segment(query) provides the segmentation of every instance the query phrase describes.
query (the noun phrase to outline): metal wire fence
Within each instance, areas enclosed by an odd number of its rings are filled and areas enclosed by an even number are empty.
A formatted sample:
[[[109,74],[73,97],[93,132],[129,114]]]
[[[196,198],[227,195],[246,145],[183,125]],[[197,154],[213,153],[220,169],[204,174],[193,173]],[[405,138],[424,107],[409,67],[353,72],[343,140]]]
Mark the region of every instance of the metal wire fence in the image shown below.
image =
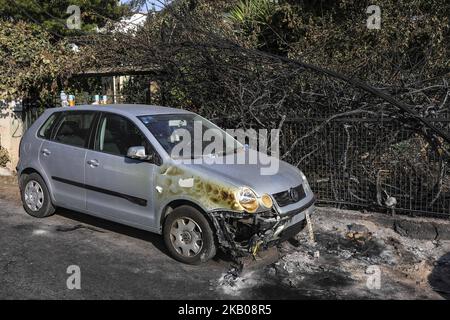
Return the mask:
[[[376,210],[408,213],[414,215],[428,215],[444,217],[450,217],[450,181],[447,163],[441,151],[437,150],[419,133],[418,128],[408,128],[393,119],[379,118],[358,118],[338,119],[331,121],[319,131],[313,131],[325,121],[319,118],[300,118],[287,121],[282,132],[281,153],[286,161],[297,166],[307,174],[320,203],[351,207],[365,207]],[[436,124],[448,130],[450,119],[437,119]]]

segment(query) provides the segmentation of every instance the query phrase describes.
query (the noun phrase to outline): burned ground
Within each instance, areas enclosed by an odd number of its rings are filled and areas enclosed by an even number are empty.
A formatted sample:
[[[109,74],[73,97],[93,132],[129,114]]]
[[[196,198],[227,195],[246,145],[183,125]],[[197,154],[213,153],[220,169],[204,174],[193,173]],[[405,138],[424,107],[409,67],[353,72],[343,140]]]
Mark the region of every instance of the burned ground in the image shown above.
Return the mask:
[[[243,271],[236,279],[221,282],[223,292],[231,296],[248,298],[323,299],[434,299],[447,298],[450,291],[449,260],[450,242],[446,240],[427,240],[410,238],[398,234],[394,229],[395,221],[418,221],[405,218],[392,218],[378,214],[373,214],[326,208],[318,208],[313,218],[316,243],[310,242],[306,233],[299,234],[296,239],[280,245],[280,260],[260,270]],[[375,270],[380,270],[380,288],[368,285],[368,281]],[[424,224],[432,223],[448,228],[448,222],[428,219],[419,219]]]

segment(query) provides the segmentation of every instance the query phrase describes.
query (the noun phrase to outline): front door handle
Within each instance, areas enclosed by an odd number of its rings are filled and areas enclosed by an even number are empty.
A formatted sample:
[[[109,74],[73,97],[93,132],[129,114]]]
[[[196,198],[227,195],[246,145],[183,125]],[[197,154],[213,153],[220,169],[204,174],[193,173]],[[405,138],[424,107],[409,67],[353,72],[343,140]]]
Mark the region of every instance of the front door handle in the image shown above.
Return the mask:
[[[49,150],[45,148],[45,149],[42,150],[42,154],[45,156],[49,156],[51,154],[50,150]]]
[[[99,163],[97,160],[93,159],[92,160],[88,160],[87,163],[89,166],[94,167],[98,167]]]

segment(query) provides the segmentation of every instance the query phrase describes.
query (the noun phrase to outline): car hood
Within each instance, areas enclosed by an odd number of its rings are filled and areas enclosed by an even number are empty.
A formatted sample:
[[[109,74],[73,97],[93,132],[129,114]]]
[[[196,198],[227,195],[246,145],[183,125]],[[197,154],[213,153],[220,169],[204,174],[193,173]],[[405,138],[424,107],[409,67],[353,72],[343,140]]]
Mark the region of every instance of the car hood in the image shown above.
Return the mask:
[[[281,160],[270,157],[264,156],[264,162],[259,161],[255,164],[227,164],[227,160],[230,160],[230,156],[222,157],[223,163],[201,163],[183,164],[183,166],[192,172],[196,172],[213,180],[222,181],[226,183],[231,184],[237,187],[246,186],[251,188],[260,196],[265,193],[272,194],[287,190],[292,187],[297,186],[303,182],[299,170],[295,167]],[[278,169],[274,174],[264,175],[261,173],[263,168],[270,168],[266,160],[270,158],[271,161],[278,161]],[[262,159],[259,155],[257,159]]]

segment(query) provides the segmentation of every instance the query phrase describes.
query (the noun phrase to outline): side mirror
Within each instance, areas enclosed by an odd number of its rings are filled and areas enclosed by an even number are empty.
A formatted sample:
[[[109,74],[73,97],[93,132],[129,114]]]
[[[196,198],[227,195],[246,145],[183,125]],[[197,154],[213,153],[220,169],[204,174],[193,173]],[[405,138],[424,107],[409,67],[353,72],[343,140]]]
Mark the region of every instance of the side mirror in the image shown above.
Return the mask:
[[[147,160],[148,158],[146,154],[145,147],[141,146],[132,146],[134,147],[130,147],[127,152],[127,157],[129,158],[141,160]]]

